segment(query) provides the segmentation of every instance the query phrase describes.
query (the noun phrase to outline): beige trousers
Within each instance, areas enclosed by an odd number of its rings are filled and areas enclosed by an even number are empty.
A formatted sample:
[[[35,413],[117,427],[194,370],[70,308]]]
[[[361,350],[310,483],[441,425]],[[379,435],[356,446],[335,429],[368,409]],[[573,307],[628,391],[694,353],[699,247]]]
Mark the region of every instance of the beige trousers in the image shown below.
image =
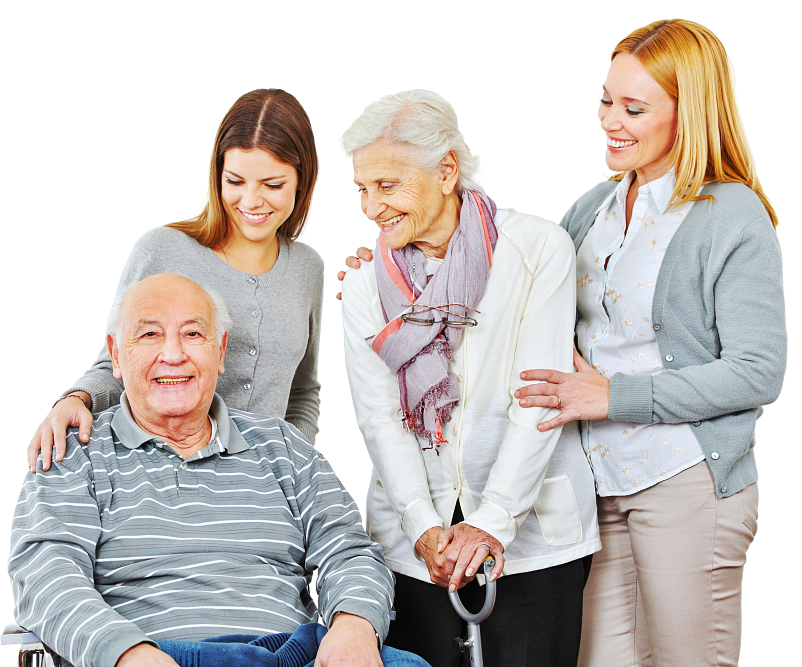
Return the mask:
[[[741,583],[747,550],[757,530],[758,487],[755,483],[729,498],[717,498],[714,481],[707,463],[703,461],[668,479],[633,495],[596,498],[603,551],[594,554],[589,581],[585,588],[580,667],[736,667],[739,658],[741,629]]]

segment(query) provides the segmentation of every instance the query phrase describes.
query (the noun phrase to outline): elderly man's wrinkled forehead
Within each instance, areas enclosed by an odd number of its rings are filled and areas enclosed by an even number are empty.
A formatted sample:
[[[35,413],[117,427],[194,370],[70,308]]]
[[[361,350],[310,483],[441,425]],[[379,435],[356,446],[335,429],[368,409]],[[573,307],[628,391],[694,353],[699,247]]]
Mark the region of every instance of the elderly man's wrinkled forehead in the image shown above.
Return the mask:
[[[194,281],[179,275],[165,273],[148,277],[130,289],[121,306],[121,322],[123,331],[130,332],[137,328],[168,316],[176,309],[176,305],[180,306],[182,320],[188,323],[195,322],[205,325],[210,333],[215,328],[213,306],[204,290]]]

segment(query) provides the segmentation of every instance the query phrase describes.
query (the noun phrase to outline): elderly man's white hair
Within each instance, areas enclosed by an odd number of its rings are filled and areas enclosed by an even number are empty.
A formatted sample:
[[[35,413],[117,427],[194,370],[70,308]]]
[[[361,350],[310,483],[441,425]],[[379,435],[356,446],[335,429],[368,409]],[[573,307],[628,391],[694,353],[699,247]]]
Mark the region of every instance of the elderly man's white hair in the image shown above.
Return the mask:
[[[454,150],[459,166],[458,191],[477,188],[478,184],[474,178],[479,166],[479,159],[471,153],[458,126],[456,113],[450,104],[438,94],[430,91],[417,89],[386,96],[370,104],[343,135],[342,144],[347,156],[383,138],[391,142],[408,144],[418,149],[420,157],[420,167],[434,171],[445,155]]]
[[[198,285],[205,294],[212,306],[213,318],[213,324],[216,334],[217,343],[221,345],[224,334],[230,330],[232,322],[223,299],[215,290]],[[120,346],[123,323],[122,319],[122,306],[128,294],[139,282],[125,286],[116,296],[107,319],[106,333],[113,336],[118,346]]]

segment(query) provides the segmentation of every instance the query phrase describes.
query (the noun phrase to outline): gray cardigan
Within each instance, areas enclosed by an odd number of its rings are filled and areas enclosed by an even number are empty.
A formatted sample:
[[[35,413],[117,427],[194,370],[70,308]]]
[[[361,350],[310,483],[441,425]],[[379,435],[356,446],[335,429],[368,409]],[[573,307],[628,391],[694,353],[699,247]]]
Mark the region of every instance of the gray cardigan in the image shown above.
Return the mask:
[[[780,393],[786,362],[787,342],[779,241],[766,211],[756,194],[744,184],[718,182],[705,185],[701,194],[714,196],[714,202],[697,201],[669,243],[656,283],[651,318],[665,370],[655,376],[635,376],[617,373],[610,380],[609,419],[639,423],[691,423],[715,479],[719,497],[732,495],[758,479],[754,454],[755,424],[765,405],[774,401]],[[581,197],[568,211],[561,222],[578,249],[595,220],[597,209],[618,183],[607,180]]]
[[[322,307],[323,263],[318,254],[309,246],[282,238],[278,259],[270,271],[259,276],[243,273],[227,265],[213,251],[176,229],[161,226],[148,232],[137,241],[122,273],[118,289],[160,272],[178,273],[218,292],[225,302],[233,323],[228,339],[224,374],[218,378],[216,390],[229,406],[262,415],[284,419],[297,427],[313,445],[318,429],[320,383],[316,380]],[[68,391],[82,390],[91,395],[93,412],[97,413],[119,403],[123,383],[113,377],[110,358],[104,345],[95,363]]]

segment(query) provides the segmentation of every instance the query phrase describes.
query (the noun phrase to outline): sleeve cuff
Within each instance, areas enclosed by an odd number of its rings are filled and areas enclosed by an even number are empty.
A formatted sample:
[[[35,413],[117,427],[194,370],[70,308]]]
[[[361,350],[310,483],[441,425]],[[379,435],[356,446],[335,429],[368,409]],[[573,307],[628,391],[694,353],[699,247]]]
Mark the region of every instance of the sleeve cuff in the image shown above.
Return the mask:
[[[116,630],[110,634],[107,641],[100,642],[96,647],[94,659],[88,661],[88,664],[97,665],[100,667],[115,667],[117,662],[124,652],[137,645],[142,643],[146,643],[158,648],[158,643],[148,638],[142,631],[137,628],[128,630]]]
[[[380,651],[389,630],[389,613],[381,610],[368,603],[362,603],[358,601],[346,599],[339,603],[330,615],[326,625],[330,628],[335,616],[339,612],[346,613],[361,617],[371,623],[378,637]]]
[[[421,498],[414,501],[407,506],[402,517],[402,527],[403,531],[413,548],[416,558],[421,559],[414,547],[417,541],[425,531],[437,525],[443,530],[444,526],[443,521],[428,498]]]
[[[92,413],[98,413],[107,410],[111,405],[111,398],[110,393],[107,388],[98,383],[93,382],[90,380],[84,380],[73,386],[73,387],[62,393],[62,397],[74,391],[82,391],[87,393],[91,397],[92,403]]]
[[[506,550],[517,534],[520,523],[511,514],[499,506],[483,501],[477,510],[464,518],[464,522],[489,534],[499,541]],[[521,524],[528,515],[528,512],[520,519]]]
[[[624,421],[644,424],[653,422],[653,415],[652,376],[634,376],[617,373],[610,380],[610,390],[608,414],[608,418],[613,421]]]

